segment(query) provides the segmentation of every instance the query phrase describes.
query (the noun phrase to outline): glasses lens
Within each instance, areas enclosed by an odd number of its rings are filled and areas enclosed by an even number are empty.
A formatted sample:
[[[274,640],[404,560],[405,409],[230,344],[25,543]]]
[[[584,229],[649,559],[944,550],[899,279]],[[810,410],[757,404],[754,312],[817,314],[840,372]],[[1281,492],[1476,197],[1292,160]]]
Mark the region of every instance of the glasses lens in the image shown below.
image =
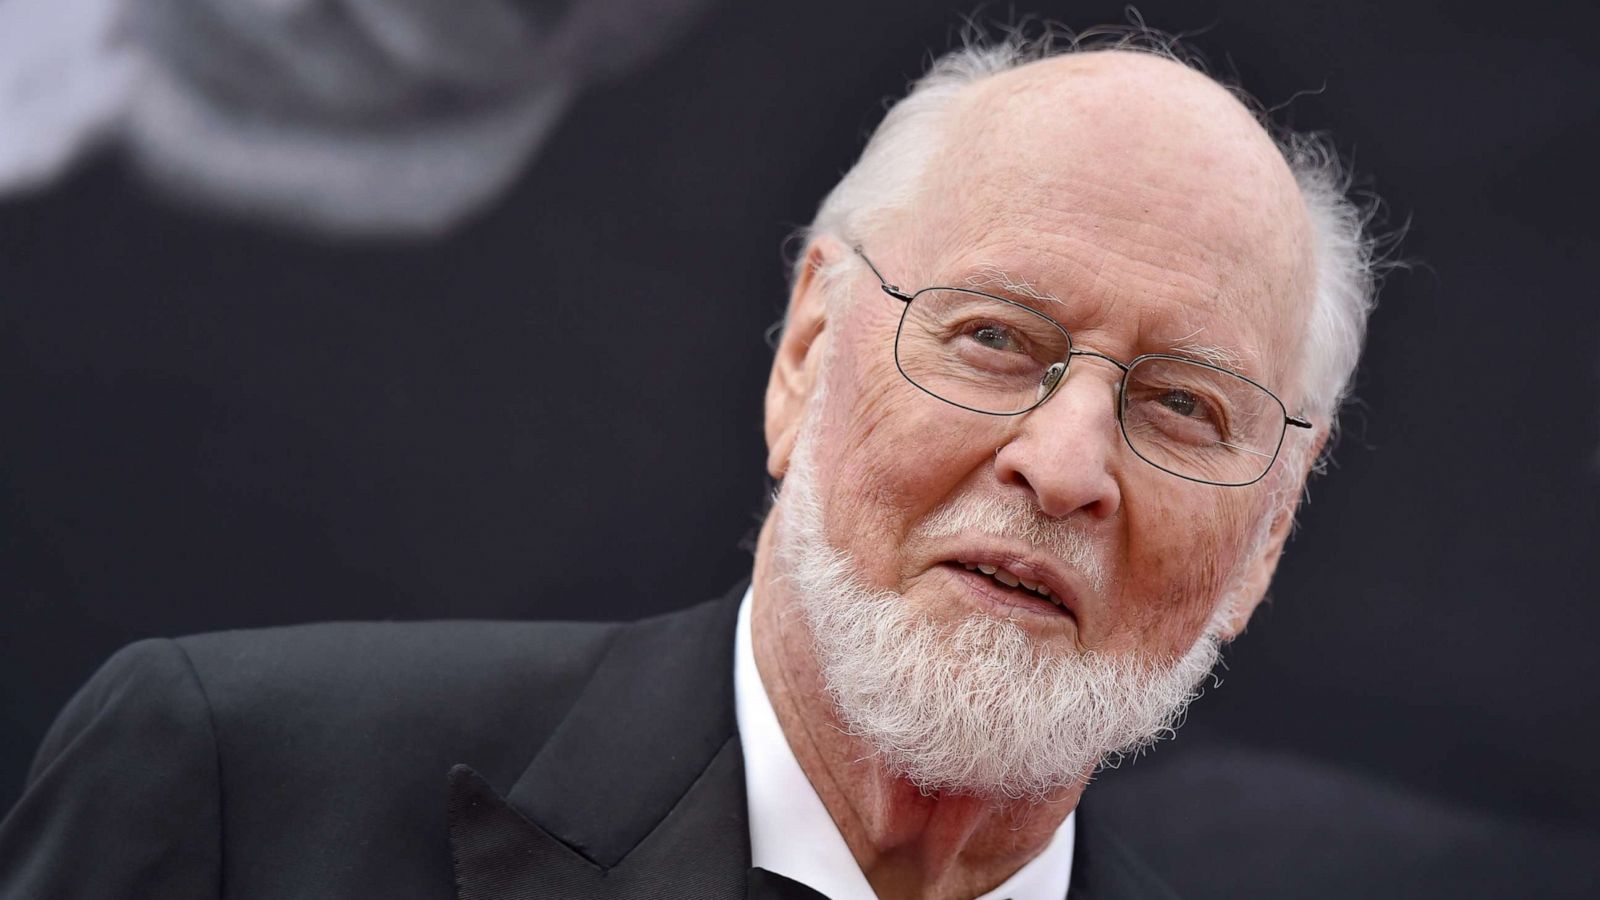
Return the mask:
[[[1277,454],[1284,432],[1284,408],[1274,395],[1242,377],[1204,365],[1166,358],[1148,358],[1138,361],[1127,373],[1122,416],[1124,432],[1132,449],[1151,464],[1183,477],[1223,485],[1241,485],[1256,481],[1267,471]]]
[[[1052,390],[1070,356],[1071,341],[1058,324],[1027,307],[973,292],[935,288],[918,293],[906,307],[896,339],[896,360],[902,372],[913,384],[946,401],[978,411],[999,414],[1015,414],[1037,405]]]

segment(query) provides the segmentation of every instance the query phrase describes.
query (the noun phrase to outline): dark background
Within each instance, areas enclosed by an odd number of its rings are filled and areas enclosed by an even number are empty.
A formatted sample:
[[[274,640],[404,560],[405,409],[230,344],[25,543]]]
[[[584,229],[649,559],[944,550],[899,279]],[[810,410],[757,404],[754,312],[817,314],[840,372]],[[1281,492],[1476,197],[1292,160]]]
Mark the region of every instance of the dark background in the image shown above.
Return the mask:
[[[719,593],[749,570],[744,548],[765,492],[760,406],[769,354],[761,334],[783,309],[785,240],[853,159],[884,107],[953,36],[969,6],[927,2],[764,4],[716,2],[663,55],[582,97],[502,203],[437,241],[335,243],[188,210],[153,197],[106,156],[50,190],[0,205],[0,809],[18,795],[31,753],[56,710],[114,648],[143,636],[331,619],[634,617]],[[1339,877],[1409,895],[1556,895],[1593,889],[1599,817],[1600,611],[1600,317],[1595,308],[1598,13],[1591,4],[1261,3],[1141,3],[1149,24],[1177,32],[1260,98],[1297,129],[1327,129],[1408,234],[1384,292],[1334,468],[1316,482],[1267,606],[1229,654],[1224,686],[1198,703],[1179,739],[1091,789],[1187,894],[1341,893]],[[1120,3],[1019,5],[1076,27],[1125,20]]]

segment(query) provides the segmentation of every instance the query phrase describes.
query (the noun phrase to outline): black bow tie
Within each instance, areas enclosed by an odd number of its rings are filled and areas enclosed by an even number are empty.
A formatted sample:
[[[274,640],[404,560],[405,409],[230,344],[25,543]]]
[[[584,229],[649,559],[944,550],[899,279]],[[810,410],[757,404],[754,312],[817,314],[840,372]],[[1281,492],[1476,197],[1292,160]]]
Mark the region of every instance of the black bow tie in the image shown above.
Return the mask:
[[[797,881],[758,867],[752,867],[749,872],[747,883],[747,900],[830,900],[825,895]]]
[[[799,882],[784,876],[755,866],[750,870],[747,882],[747,900],[830,900],[825,895]]]

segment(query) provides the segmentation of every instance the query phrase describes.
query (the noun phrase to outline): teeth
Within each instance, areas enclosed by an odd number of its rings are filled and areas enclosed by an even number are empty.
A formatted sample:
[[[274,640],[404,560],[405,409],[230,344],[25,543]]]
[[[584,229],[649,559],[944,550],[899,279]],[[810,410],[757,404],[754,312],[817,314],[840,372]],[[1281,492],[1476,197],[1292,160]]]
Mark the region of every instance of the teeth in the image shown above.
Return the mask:
[[[1022,587],[1050,600],[1057,605],[1061,605],[1059,599],[1052,596],[1049,588],[1042,584],[1023,579],[1000,567],[982,564],[962,563],[963,567],[969,571],[981,572],[992,577],[1001,583],[1013,587]]]

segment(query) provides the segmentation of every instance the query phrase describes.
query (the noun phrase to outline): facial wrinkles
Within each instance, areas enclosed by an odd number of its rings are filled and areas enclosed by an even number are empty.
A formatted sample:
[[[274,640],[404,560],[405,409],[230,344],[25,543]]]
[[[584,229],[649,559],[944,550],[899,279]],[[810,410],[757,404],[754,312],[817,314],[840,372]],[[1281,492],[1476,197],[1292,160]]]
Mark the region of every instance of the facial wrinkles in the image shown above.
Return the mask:
[[[982,244],[960,253],[949,270],[949,281],[1032,303],[1068,330],[1076,348],[1102,352],[1126,362],[1141,353],[1175,353],[1230,368],[1260,380],[1271,380],[1262,368],[1257,331],[1250,317],[1237,312],[1238,306],[1218,298],[1215,283],[1176,279],[1171,268],[1132,267],[1107,246],[1069,235],[1052,242],[1042,230],[1023,234],[1000,228]]]
[[[906,455],[905,435],[925,435],[953,415],[974,430],[969,440],[990,441],[982,427],[1004,425],[1002,420],[960,413],[909,392],[884,351],[895,324],[851,305],[840,320],[853,337],[831,345],[823,376],[839,385],[830,410],[828,458],[841,466],[834,483],[850,486],[843,495],[827,498],[842,505],[858,539],[863,529],[879,544],[923,545],[922,539],[956,537],[964,531],[1018,540],[1045,551],[1076,571],[1105,600],[1093,629],[1095,647],[1129,649],[1143,647],[1168,659],[1179,655],[1201,629],[1211,605],[1242,558],[1224,537],[1246,528],[1239,505],[1246,493],[1210,487],[1195,490],[1139,463],[1132,463],[1130,498],[1117,526],[1121,540],[1076,520],[1049,517],[1022,495],[965,492],[929,509],[919,504],[924,482],[886,479],[873,461]],[[1068,392],[1094,391],[1105,381],[1104,413],[1111,418],[1116,403],[1109,386],[1118,373],[1106,363],[1087,358],[1076,361]],[[1119,330],[1075,329],[1074,338],[1084,349],[1108,349],[1131,359],[1132,351],[1120,349]],[[965,271],[987,282],[1002,277],[1042,295],[1047,287],[1023,280],[1018,267],[970,265]],[[1136,572],[1139,596],[1117,597],[1120,572]],[[898,566],[872,572],[871,582],[884,583],[901,572]],[[1167,535],[1169,539],[1153,543],[1141,535]],[[1065,393],[1050,401],[1058,405],[1073,399]],[[844,545],[853,535],[830,534]],[[907,422],[926,415],[927,426]],[[863,384],[878,385],[881,389],[861,390]],[[1177,336],[1195,335],[1194,328]]]
[[[1244,574],[1266,545],[1273,509],[1257,488],[1224,488],[1167,484],[1164,496],[1187,492],[1196,495],[1206,505],[1178,504],[1151,509],[1142,506],[1128,509],[1132,531],[1153,529],[1150,519],[1161,516],[1163,530],[1180,529],[1187,539],[1180,546],[1166,545],[1147,548],[1136,541],[1124,565],[1130,570],[1143,571],[1149,593],[1144,598],[1124,598],[1120,606],[1129,612],[1123,627],[1127,640],[1162,643],[1181,648],[1212,613],[1210,604],[1214,598],[1235,593]],[[1170,478],[1157,471],[1155,477]]]
[[[1185,213],[1183,208],[1202,202],[1178,203],[1178,198],[1129,181],[1128,172],[1099,173],[1080,161],[1057,183],[1018,195],[1016,190],[958,192],[938,187],[928,193],[923,219],[934,232],[947,237],[933,249],[946,252],[1003,251],[1011,260],[988,260],[1027,280],[1048,270],[1052,283],[1044,288],[1068,300],[1105,297],[1115,302],[1140,297],[1180,299],[1191,305],[1210,306],[1213,298],[1257,296],[1263,292],[1250,287],[1250,270],[1260,265],[1256,248],[1221,242],[1218,234],[1238,232],[1234,215]],[[1044,165],[1043,161],[974,160],[964,161],[967,168]],[[952,175],[935,181],[954,181],[962,176]],[[1011,259],[1023,265],[1012,269]]]
[[[896,517],[873,514],[877,510],[900,510],[915,502],[916,484],[887,479],[875,467],[876,461],[899,458],[908,452],[894,424],[935,412],[931,406],[904,403],[909,393],[917,391],[902,379],[893,366],[892,341],[896,320],[876,310],[862,308],[862,304],[893,302],[875,291],[852,304],[830,299],[830,308],[835,309],[833,337],[826,346],[807,423],[813,441],[819,441],[826,431],[828,458],[839,461],[841,468],[833,482],[841,492],[825,500],[851,511],[840,520],[849,521],[856,534],[832,536],[841,542],[852,537],[882,545],[896,545],[907,537]],[[844,294],[843,285],[828,288]]]
[[[826,541],[826,515],[811,454],[823,403],[817,400],[802,429],[778,503],[780,569],[806,618],[829,695],[849,733],[867,742],[890,771],[925,789],[1039,801],[1065,786],[1080,782],[1106,755],[1131,750],[1171,733],[1182,711],[1217,658],[1230,604],[1218,603],[1217,613],[1182,655],[1157,661],[1140,652],[1122,654],[1050,652],[1017,623],[978,613],[945,625],[918,615],[903,594],[869,587],[852,557]],[[1031,527],[1012,510],[974,512],[984,504],[960,504],[961,512],[942,512],[929,521],[948,527],[971,515],[999,528]],[[1065,538],[1065,550],[1072,556],[1075,539]]]
[[[1168,353],[1183,356],[1249,376],[1259,374],[1259,353],[1253,350],[1244,352],[1231,345],[1216,345],[1205,342],[1205,334],[1210,328],[1201,327],[1158,329],[1148,346],[1140,345],[1129,350],[1132,355],[1144,352]],[[1059,296],[1042,289],[1031,280],[1015,275],[996,264],[983,264],[963,279],[966,287],[1034,301],[1036,308],[1058,321],[1075,314],[1076,304],[1070,304]],[[1083,328],[1072,327],[1073,339],[1079,342]],[[1080,345],[1077,349],[1095,349]]]

